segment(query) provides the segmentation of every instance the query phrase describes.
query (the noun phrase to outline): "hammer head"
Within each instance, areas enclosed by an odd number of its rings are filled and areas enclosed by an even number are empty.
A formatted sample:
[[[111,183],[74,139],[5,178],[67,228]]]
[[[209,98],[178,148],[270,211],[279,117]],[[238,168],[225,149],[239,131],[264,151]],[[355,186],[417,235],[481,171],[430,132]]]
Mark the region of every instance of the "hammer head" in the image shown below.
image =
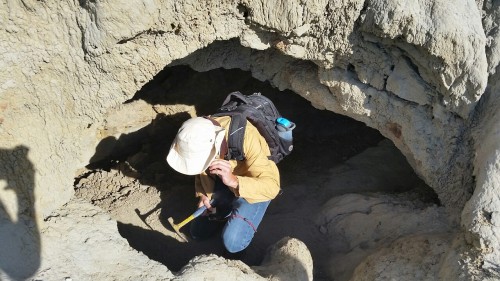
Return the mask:
[[[188,242],[189,242],[186,236],[180,232],[180,226],[176,225],[174,222],[172,217],[169,217],[167,220],[171,226],[172,228],[183,241]]]

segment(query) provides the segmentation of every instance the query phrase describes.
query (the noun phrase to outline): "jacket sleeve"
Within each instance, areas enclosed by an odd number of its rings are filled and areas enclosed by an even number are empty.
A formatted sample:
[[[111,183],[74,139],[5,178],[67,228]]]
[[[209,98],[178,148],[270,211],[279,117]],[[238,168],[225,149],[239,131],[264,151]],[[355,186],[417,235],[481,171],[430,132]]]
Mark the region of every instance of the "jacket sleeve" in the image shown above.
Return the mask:
[[[213,193],[214,185],[214,179],[213,179],[208,175],[204,172],[200,174],[195,176],[195,193],[196,197],[200,197],[202,195],[207,195],[210,199]]]
[[[280,184],[279,171],[275,163],[267,158],[270,155],[269,148],[264,138],[260,135],[255,127],[250,125],[245,133],[244,146],[245,160],[238,162],[233,172],[237,176],[239,184],[238,189],[239,196],[244,198],[250,203],[254,203],[266,201],[274,199],[278,194],[280,190]]]
[[[202,187],[200,175],[196,175],[195,178],[195,191],[196,197],[200,197],[203,194],[205,194],[203,187]]]

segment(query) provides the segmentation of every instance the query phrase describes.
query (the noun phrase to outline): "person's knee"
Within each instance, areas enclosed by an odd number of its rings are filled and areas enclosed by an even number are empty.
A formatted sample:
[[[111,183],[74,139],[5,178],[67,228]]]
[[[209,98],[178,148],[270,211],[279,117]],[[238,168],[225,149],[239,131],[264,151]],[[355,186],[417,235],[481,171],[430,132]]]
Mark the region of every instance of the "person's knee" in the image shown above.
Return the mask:
[[[229,245],[225,243],[224,244],[225,248],[228,252],[233,253],[237,253],[243,251],[248,246],[242,247],[235,247],[235,245],[233,244],[229,244]]]
[[[223,240],[224,246],[228,252],[232,253],[236,253],[241,251],[247,248],[250,242],[251,241],[244,241],[244,239],[240,238],[236,238],[235,236],[231,235],[223,235]]]
[[[224,231],[222,235],[223,243],[227,251],[231,253],[236,253],[241,251],[247,248],[251,241],[254,235],[250,235],[247,231],[241,232],[244,229],[239,228],[240,231],[232,231],[230,229],[226,229],[226,231]]]

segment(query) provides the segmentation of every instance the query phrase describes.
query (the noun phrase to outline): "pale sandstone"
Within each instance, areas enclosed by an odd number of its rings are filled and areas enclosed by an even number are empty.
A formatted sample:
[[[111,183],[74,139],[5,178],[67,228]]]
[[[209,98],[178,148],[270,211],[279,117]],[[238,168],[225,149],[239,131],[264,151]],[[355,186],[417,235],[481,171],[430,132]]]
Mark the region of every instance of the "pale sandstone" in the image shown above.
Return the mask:
[[[437,193],[453,220],[461,217],[466,239],[457,239],[442,269],[449,276],[482,280],[483,273],[494,274],[500,259],[498,239],[500,231],[496,225],[499,204],[495,200],[499,186],[498,105],[498,66],[500,59],[498,27],[499,5],[494,1],[394,1],[390,0],[356,1],[243,1],[240,5],[232,1],[162,1],[158,0],[53,2],[25,0],[21,1],[10,0],[0,3],[0,145],[10,164],[1,164],[2,188],[16,186],[20,190],[29,190],[34,199],[18,196],[19,207],[5,202],[7,210],[2,213],[2,222],[11,221],[14,213],[25,218],[29,229],[46,229],[53,212],[68,203],[73,196],[73,181],[76,171],[88,163],[100,138],[99,134],[108,112],[132,97],[137,90],[167,65],[217,41],[241,37],[245,46],[267,51],[259,52],[235,46],[225,51],[202,52],[197,62],[183,61],[200,70],[218,66],[250,69],[256,78],[269,81],[277,87],[291,89],[311,101],[314,106],[347,115],[377,129],[396,144],[416,171]],[[42,261],[60,264],[54,251],[48,254],[44,247]],[[90,222],[83,227],[91,231],[103,231],[100,226]],[[14,200],[10,191],[1,191],[2,201]],[[49,245],[52,238],[41,233],[41,245]],[[412,85],[421,90],[411,93],[400,89]],[[405,81],[392,72],[401,68],[405,73]],[[136,263],[147,263],[145,256],[135,255]],[[456,269],[457,259],[470,266]],[[25,274],[34,274],[33,267],[27,267]],[[19,161],[31,167],[27,173]],[[11,273],[12,264],[1,269]],[[29,230],[25,239],[33,240]],[[212,54],[224,54],[218,59]],[[101,235],[116,235],[108,231]],[[166,270],[161,276],[171,276]],[[483,98],[484,104],[476,105]]]

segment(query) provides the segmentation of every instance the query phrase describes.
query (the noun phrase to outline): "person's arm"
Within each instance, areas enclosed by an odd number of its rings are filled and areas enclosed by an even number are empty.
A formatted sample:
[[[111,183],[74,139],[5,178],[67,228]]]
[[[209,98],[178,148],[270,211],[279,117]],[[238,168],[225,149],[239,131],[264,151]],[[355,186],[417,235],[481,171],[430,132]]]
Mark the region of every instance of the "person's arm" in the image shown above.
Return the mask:
[[[211,186],[211,182],[207,181],[212,181],[211,180],[208,175],[203,172],[202,174],[198,175],[195,176],[195,191],[196,195],[199,199],[198,206],[198,208],[204,205],[206,206],[209,211],[211,211],[212,207],[210,203],[210,199],[212,192],[206,192],[203,184],[204,180],[206,181],[207,189],[211,189],[208,186]]]
[[[215,181],[214,177],[207,174],[207,173],[203,172],[200,174],[195,176],[195,193],[196,197],[201,197],[202,195],[206,196],[210,199],[213,193]]]
[[[279,173],[276,164],[272,161],[268,159],[269,150],[265,141],[258,133],[255,127],[251,127],[245,134],[244,146],[245,156],[245,160],[241,161],[217,159],[213,161],[209,167],[209,174],[219,177],[222,181],[236,196],[245,198],[248,202],[253,203],[267,201],[275,198],[279,192]]]
[[[278,194],[280,190],[280,181],[278,168],[274,162],[268,159],[269,149],[263,137],[261,137],[256,128],[252,126],[247,126],[247,130],[245,134],[244,145],[245,160],[238,163],[238,165],[235,169],[236,172],[243,170],[242,174],[237,173],[238,184],[237,191],[239,195],[251,203],[261,202],[274,199]]]
[[[198,197],[202,197],[200,196],[205,195],[205,192],[202,186],[201,179],[201,175],[195,175],[195,196]]]

